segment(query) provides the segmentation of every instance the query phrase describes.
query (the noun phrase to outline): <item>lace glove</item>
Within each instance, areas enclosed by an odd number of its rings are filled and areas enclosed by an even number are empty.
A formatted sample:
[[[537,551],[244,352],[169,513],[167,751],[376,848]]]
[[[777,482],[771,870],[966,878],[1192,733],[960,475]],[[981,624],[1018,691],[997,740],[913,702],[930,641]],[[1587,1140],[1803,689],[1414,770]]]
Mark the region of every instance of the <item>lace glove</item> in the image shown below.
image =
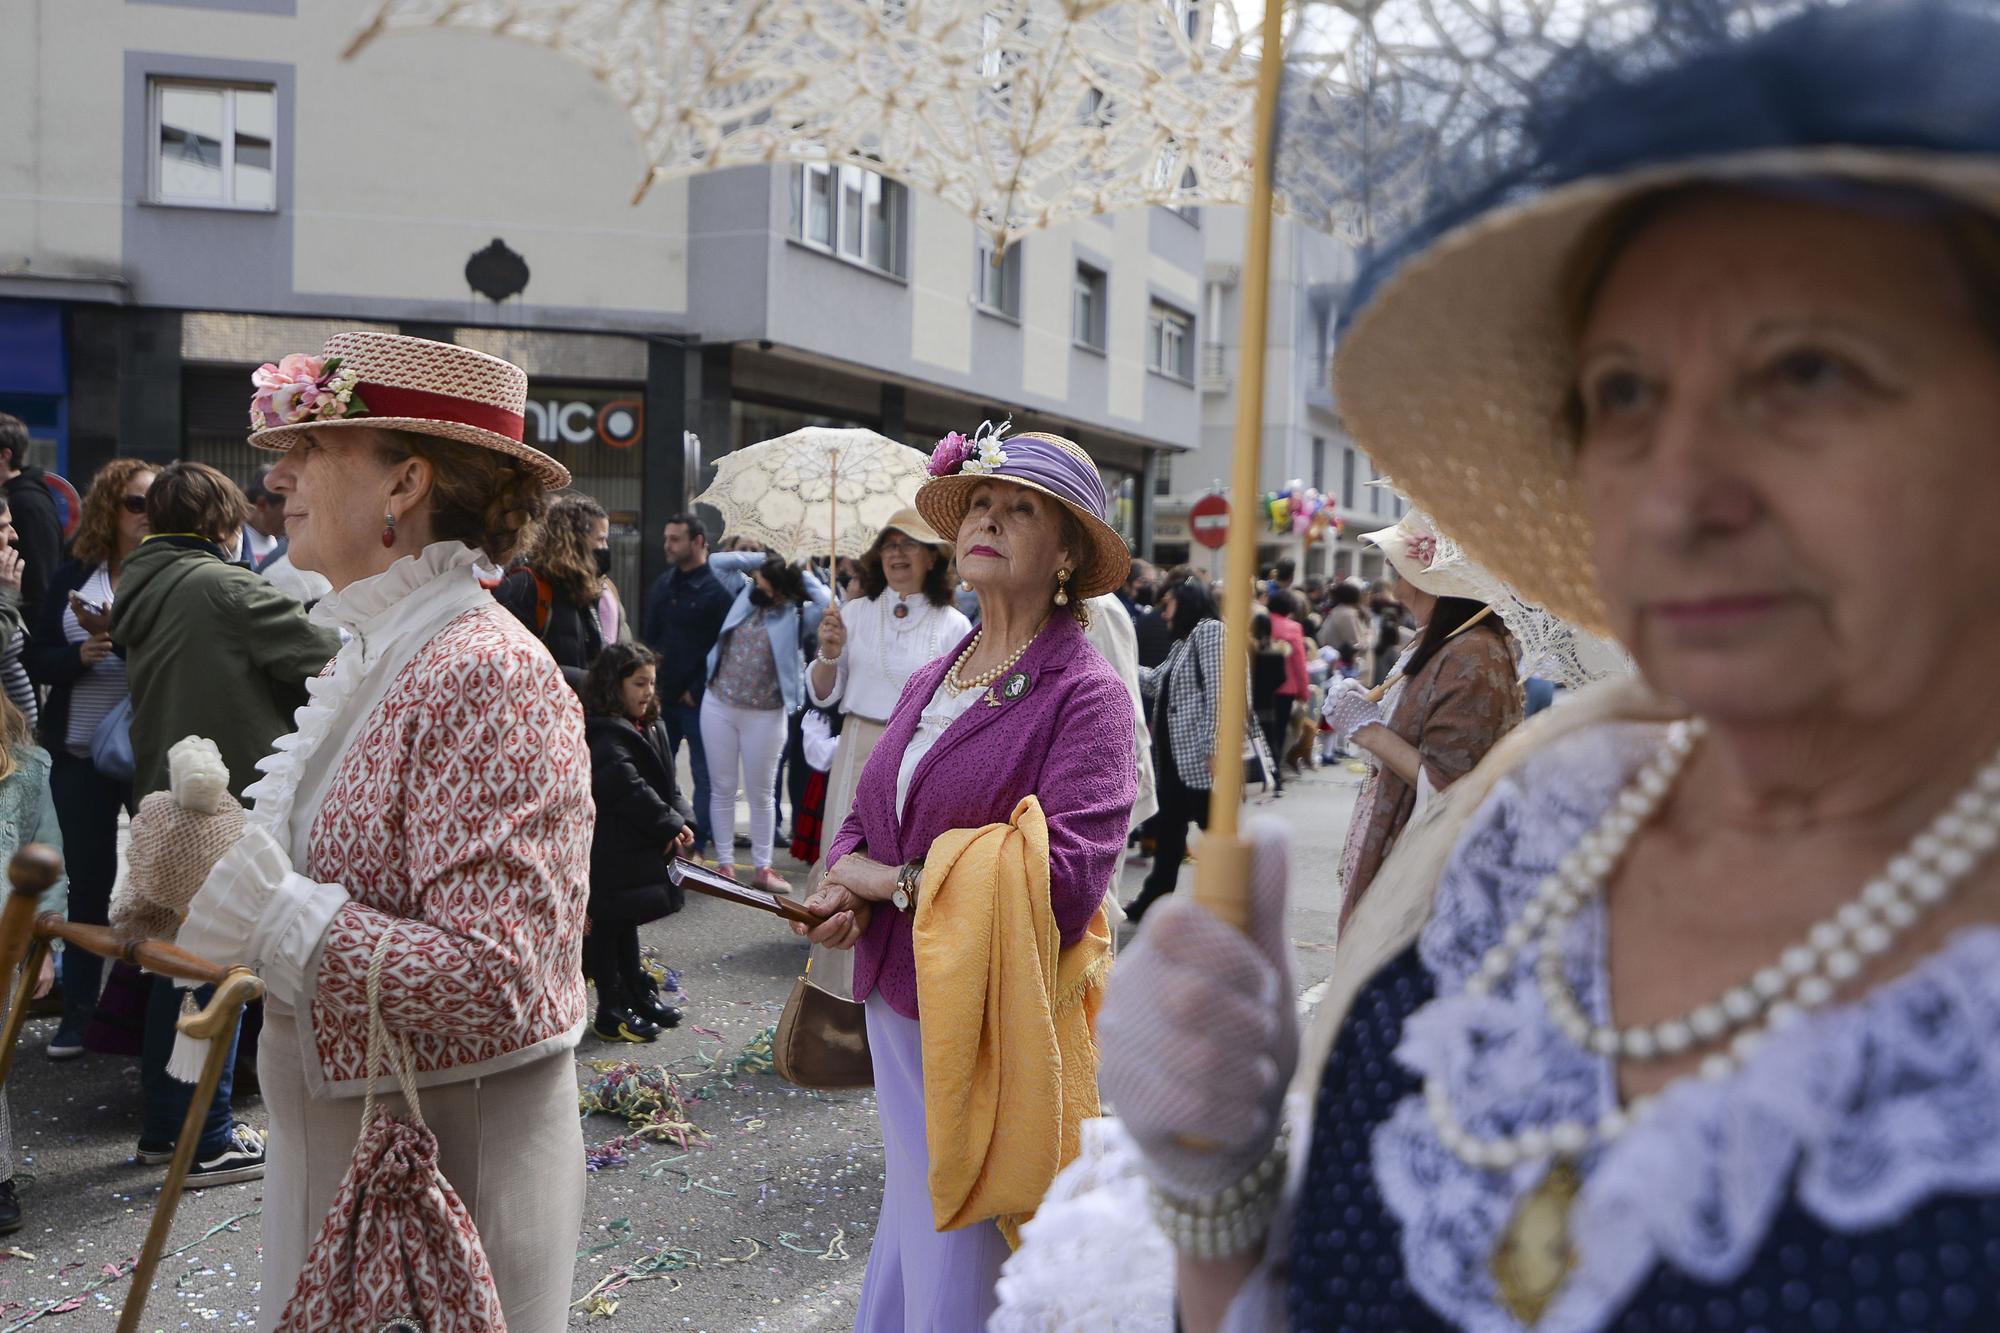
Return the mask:
[[[301,1007],[312,957],[333,916],[349,899],[340,886],[316,883],[294,872],[287,852],[261,825],[253,824],[213,868],[191,904],[177,941],[181,947],[221,966],[246,965],[259,974],[271,996],[292,1007]]]
[[[1323,714],[1340,745],[1347,746],[1357,732],[1371,725],[1387,725],[1378,702],[1369,699],[1367,689],[1353,679],[1343,679],[1330,690],[1323,708]]]
[[[1150,912],[1136,942],[1121,954],[1099,1020],[1101,1090],[1139,1148],[1153,1183],[1166,1194],[1189,1200],[1213,1196],[1239,1181],[1266,1158],[1278,1134],[1283,1098],[1298,1060],[1299,1035],[1285,922],[1290,834],[1283,823],[1267,816],[1249,825],[1253,854],[1249,934],[1238,933],[1184,896],[1160,904]],[[1214,1147],[1190,1146],[1183,1139],[1205,1140]]]

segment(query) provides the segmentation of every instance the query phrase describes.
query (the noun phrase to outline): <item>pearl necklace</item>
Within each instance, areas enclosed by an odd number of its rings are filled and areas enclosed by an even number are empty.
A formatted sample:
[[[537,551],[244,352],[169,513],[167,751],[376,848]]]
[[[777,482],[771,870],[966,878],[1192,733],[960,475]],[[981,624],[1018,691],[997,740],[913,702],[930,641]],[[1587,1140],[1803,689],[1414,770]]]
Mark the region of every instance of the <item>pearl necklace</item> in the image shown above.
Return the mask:
[[[983,627],[961,653],[945,677],[946,686],[959,693],[992,686],[1013,668],[1038,636],[1032,636],[999,665],[969,680],[962,678],[961,671],[981,644],[983,637]]]
[[[1560,941],[1590,900],[1601,898],[1610,875],[1638,830],[1656,813],[1706,728],[1698,719],[1674,724],[1663,747],[1636,776],[1590,833],[1560,861],[1466,983],[1467,994],[1484,996],[1511,974],[1518,956],[1536,945],[1536,983],[1558,1028],[1579,1047],[1601,1056],[1643,1061],[1671,1059],[1698,1047],[1731,1040],[1701,1061],[1701,1078],[1723,1080],[1745,1063],[1764,1038],[1832,1000],[1839,986],[1859,974],[1866,958],[1882,955],[1939,904],[2000,844],[2000,754],[1991,759],[1948,807],[1849,902],[1813,926],[1774,963],[1712,1001],[1662,1023],[1624,1028],[1595,1023],[1584,1013],[1564,975]],[[1653,1110],[1655,1098],[1647,1095],[1605,1113],[1593,1126],[1572,1120],[1495,1139],[1477,1139],[1458,1123],[1443,1082],[1433,1077],[1424,1085],[1428,1111],[1442,1143],[1462,1161],[1475,1168],[1500,1169],[1545,1156],[1572,1157],[1620,1137]]]

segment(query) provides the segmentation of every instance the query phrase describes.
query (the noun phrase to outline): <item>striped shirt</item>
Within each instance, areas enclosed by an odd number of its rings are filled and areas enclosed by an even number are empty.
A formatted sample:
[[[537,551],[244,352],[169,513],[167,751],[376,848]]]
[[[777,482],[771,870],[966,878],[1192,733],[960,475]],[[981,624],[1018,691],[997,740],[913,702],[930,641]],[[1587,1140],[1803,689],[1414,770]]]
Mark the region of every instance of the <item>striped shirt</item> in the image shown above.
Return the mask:
[[[64,744],[71,754],[88,758],[94,733],[103,719],[130,693],[125,660],[112,652],[77,678],[72,687]],[[83,601],[109,609],[113,596],[108,566],[101,564],[92,571],[78,591]],[[79,645],[91,637],[79,623],[73,606],[66,605],[61,619],[66,642]]]

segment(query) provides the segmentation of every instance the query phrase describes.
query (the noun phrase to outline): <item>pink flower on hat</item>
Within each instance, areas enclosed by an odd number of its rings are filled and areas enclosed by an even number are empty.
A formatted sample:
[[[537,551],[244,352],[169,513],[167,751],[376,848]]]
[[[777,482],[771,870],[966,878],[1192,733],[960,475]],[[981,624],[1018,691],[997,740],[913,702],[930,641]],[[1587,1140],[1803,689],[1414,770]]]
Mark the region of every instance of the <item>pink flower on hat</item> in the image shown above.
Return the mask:
[[[305,353],[288,354],[277,363],[266,363],[252,373],[253,385],[257,390],[250,409],[251,425],[256,429],[338,419],[361,414],[366,410],[355,392],[359,373],[343,369],[340,357],[325,360]]]
[[[971,441],[959,432],[950,432],[940,439],[934,449],[927,467],[928,474],[933,478],[956,474],[972,456],[974,449]]]
[[[1434,536],[1422,535],[1410,538],[1406,546],[1406,553],[1412,559],[1418,562],[1425,568],[1429,568],[1436,558],[1437,540]]]

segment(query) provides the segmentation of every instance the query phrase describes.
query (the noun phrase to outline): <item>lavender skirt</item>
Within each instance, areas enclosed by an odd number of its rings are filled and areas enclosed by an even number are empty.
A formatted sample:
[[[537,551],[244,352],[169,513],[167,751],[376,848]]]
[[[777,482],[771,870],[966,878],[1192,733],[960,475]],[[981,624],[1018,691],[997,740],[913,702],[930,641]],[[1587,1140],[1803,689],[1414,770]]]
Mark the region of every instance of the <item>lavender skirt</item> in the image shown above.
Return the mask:
[[[919,1023],[895,1013],[877,992],[865,1002],[865,1015],[884,1141],[886,1177],[884,1197],[864,1279],[855,1325],[856,1333],[979,1333],[997,1306],[996,1282],[1010,1249],[991,1220],[941,1234],[935,1228],[928,1184],[929,1156],[926,1131]]]

